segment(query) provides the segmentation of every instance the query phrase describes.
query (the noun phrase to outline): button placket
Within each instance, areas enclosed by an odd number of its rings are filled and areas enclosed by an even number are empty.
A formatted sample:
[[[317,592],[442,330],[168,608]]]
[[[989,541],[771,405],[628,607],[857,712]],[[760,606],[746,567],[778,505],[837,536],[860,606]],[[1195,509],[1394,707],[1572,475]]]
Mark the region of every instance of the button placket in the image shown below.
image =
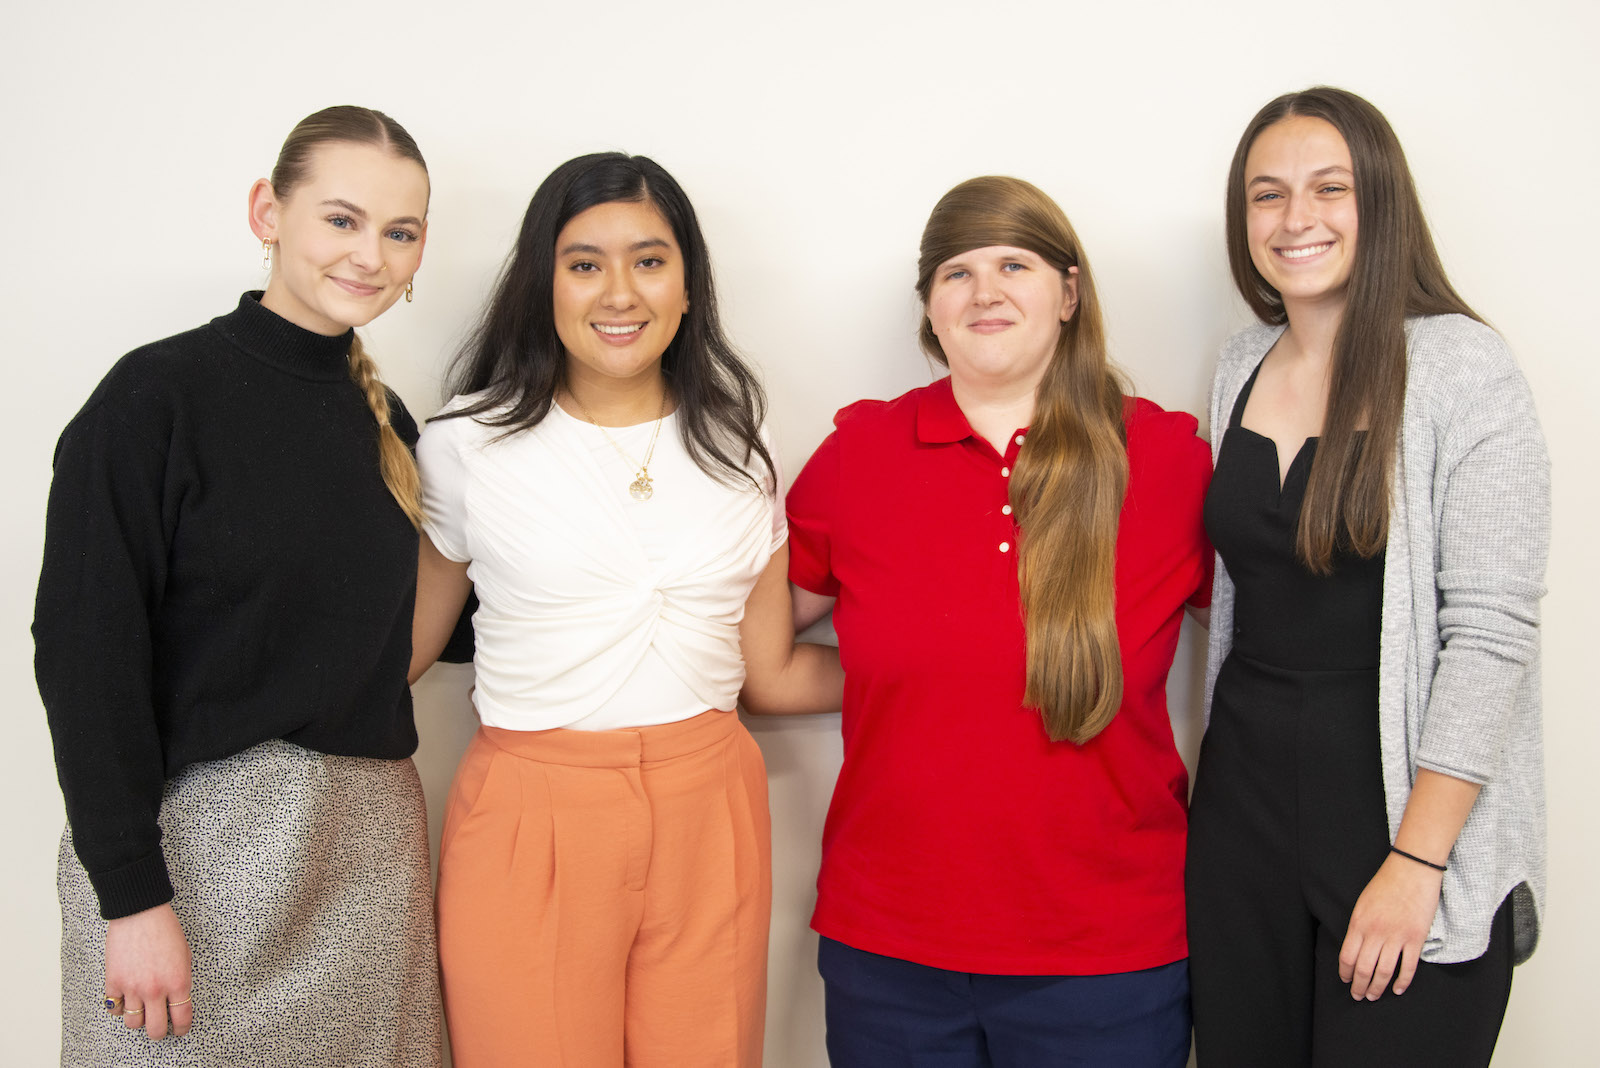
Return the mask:
[[[999,542],[997,548],[1001,554],[1006,554],[1011,551],[1017,532],[1017,525],[1013,515],[1013,509],[1008,500],[1000,509],[1001,515],[1010,518],[1009,527],[1009,537]],[[1003,463],[1000,472],[1002,479],[1009,480],[1012,470],[1011,465],[1014,461],[1014,450],[1007,450],[1013,454],[1013,460]],[[1019,433],[1014,436],[1014,444],[1019,450],[1025,441],[1025,433]]]
[[[1010,519],[1013,510],[1008,499],[1000,508],[1000,514],[1008,519],[1003,521],[1007,522],[1009,536],[1000,541],[997,546],[998,552],[1002,554],[1009,553],[1011,549],[1016,527],[1014,519]],[[1002,466],[1001,473],[1003,479],[1010,479],[1010,466]],[[1004,489],[1008,497],[1009,487],[1005,485]]]

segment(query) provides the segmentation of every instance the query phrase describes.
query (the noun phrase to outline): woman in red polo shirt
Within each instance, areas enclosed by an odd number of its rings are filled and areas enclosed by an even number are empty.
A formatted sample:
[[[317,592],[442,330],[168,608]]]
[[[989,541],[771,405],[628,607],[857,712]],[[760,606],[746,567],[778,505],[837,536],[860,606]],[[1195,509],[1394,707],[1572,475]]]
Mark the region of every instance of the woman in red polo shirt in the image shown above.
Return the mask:
[[[1184,608],[1208,603],[1211,558],[1200,516],[1211,465],[1194,418],[1127,395],[1107,359],[1102,319],[1088,264],[1061,208],[1032,184],[990,176],[959,184],[936,205],[922,238],[917,289],[925,308],[920,343],[951,375],[891,401],[863,401],[845,408],[789,492],[790,568],[800,622],[833,608],[844,669],[844,762],[826,821],[816,914],[831,1063],[838,1066],[1103,1064],[1183,1066],[1190,1045],[1183,886],[1187,780],[1169,725],[1164,691]]]

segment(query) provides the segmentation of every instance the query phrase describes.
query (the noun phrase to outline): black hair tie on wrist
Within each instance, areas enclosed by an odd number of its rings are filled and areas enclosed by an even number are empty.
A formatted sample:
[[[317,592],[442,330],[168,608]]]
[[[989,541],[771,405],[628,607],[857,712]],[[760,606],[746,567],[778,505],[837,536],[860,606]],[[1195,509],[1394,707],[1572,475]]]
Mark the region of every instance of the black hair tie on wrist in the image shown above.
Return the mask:
[[[1407,852],[1398,848],[1397,846],[1391,845],[1390,852],[1396,854],[1442,873],[1448,870],[1446,865],[1437,864]]]

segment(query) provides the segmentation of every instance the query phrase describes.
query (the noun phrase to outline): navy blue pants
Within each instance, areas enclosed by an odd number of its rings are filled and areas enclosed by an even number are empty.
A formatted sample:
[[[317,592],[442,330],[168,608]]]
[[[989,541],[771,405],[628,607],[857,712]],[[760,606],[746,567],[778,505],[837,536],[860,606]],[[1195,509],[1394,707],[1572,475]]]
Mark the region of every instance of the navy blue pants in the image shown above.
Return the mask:
[[[1144,971],[1085,976],[990,975],[950,971],[865,952],[823,937],[819,949],[819,969],[824,980],[828,1054],[833,1068],[1053,1068],[1058,1065],[1091,1068],[1184,1068],[1190,1048],[1190,1017],[1186,960]]]

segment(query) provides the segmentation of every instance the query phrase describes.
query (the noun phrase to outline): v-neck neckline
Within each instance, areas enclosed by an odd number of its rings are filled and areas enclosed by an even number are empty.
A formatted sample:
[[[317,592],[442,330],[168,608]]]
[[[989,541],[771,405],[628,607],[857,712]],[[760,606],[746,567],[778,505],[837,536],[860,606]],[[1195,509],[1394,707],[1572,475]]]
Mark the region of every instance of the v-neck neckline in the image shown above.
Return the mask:
[[[1300,466],[1311,463],[1310,454],[1314,453],[1320,435],[1311,435],[1303,439],[1287,467],[1282,464],[1282,455],[1277,440],[1243,425],[1242,417],[1264,359],[1252,372],[1238,394],[1230,415],[1229,430],[1241,430],[1270,447],[1272,454],[1272,469],[1276,486],[1276,502],[1281,503],[1285,491]]]
[[[1300,467],[1311,462],[1310,456],[1319,440],[1319,436],[1309,436],[1305,438],[1292,458],[1287,468],[1283,468],[1277,440],[1239,424],[1232,429],[1243,431],[1271,448],[1273,461],[1272,468],[1277,484],[1278,499],[1281,500],[1286,489]]]

